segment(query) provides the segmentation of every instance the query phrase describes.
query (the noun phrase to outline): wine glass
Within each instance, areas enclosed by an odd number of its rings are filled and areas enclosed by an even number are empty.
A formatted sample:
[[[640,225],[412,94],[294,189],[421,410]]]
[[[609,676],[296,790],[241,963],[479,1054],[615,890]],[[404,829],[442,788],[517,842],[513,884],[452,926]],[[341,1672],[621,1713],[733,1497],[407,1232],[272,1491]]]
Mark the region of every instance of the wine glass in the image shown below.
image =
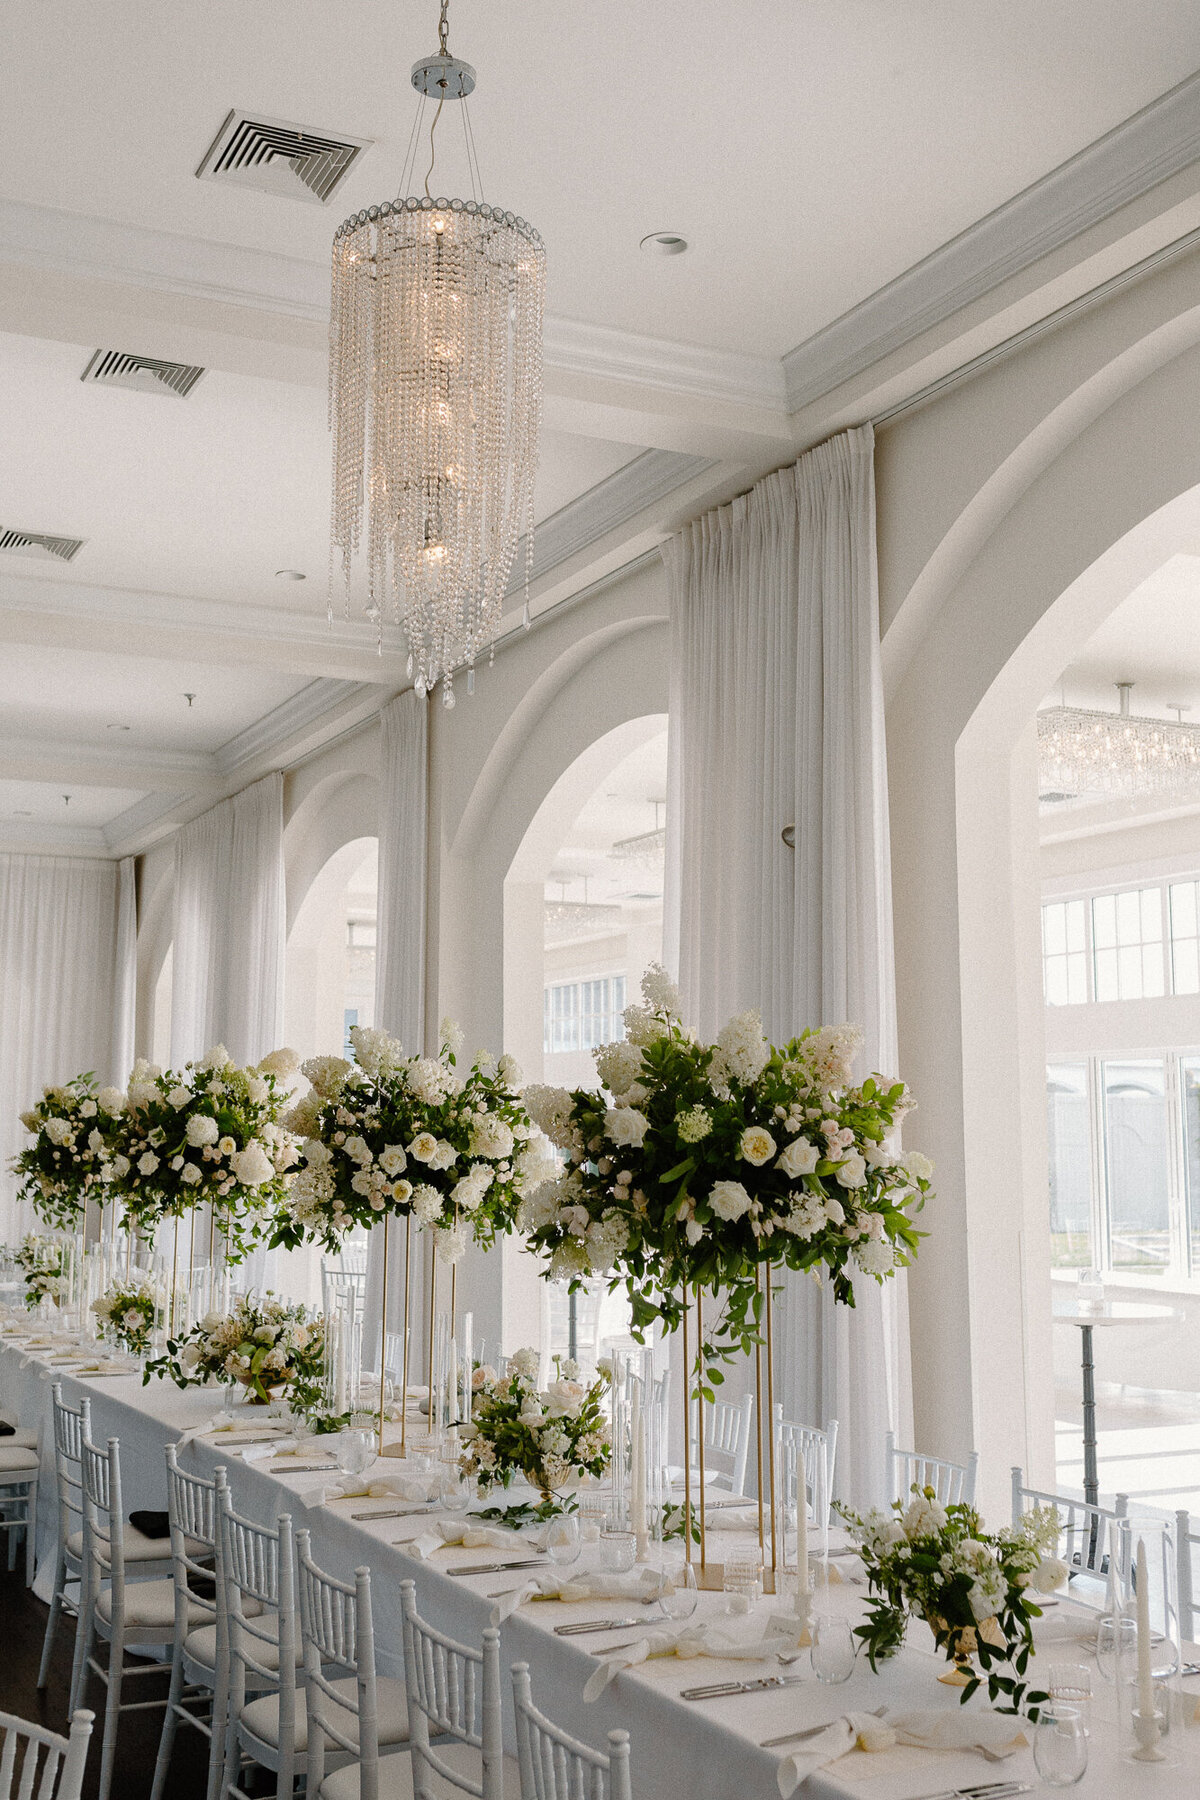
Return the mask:
[[[1088,1760],[1087,1736],[1079,1710],[1060,1703],[1040,1708],[1034,1739],[1033,1752],[1035,1765],[1043,1783],[1053,1787],[1069,1787],[1078,1783],[1086,1771]]]
[[[336,1437],[335,1452],[337,1467],[342,1474],[349,1476],[362,1476],[375,1459],[375,1444],[373,1431],[361,1428],[354,1428],[339,1432]]]
[[[581,1547],[579,1520],[575,1513],[556,1515],[546,1522],[543,1543],[551,1562],[559,1566],[568,1566],[579,1559]]]
[[[812,1668],[818,1680],[830,1685],[841,1684],[849,1679],[855,1667],[856,1647],[849,1619],[822,1613],[814,1622],[811,1655]]]
[[[690,1618],[695,1612],[699,1600],[695,1572],[691,1564],[686,1562],[669,1569],[665,1564],[660,1569],[662,1591],[658,1603],[663,1615],[671,1620],[682,1622]]]

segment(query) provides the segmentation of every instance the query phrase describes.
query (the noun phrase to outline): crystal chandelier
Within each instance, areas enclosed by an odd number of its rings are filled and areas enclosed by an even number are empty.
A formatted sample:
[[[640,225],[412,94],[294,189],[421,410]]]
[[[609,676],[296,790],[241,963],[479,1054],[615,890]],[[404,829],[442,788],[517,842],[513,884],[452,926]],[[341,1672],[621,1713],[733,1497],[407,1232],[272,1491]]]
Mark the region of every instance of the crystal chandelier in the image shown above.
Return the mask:
[[[398,198],[352,215],[338,230],[333,244],[329,403],[333,438],[332,557],[340,566],[348,608],[352,566],[365,537],[369,616],[381,630],[385,616],[403,621],[409,646],[409,673],[422,696],[441,679],[445,705],[454,705],[452,673],[466,665],[470,692],[477,655],[497,637],[519,537],[526,538],[526,622],[541,411],[545,254],[540,234],[524,220],[483,200],[466,102],[475,85],[475,71],[448,50],[448,0],[442,0],[438,52],[413,65],[412,82],[420,97]],[[472,195],[469,200],[430,196],[435,129],[445,104],[460,105]],[[427,101],[437,102],[428,137],[430,164],[421,196],[408,192]]]
[[[1130,710],[1131,681],[1117,683],[1121,709],[1115,713],[1064,705],[1038,713],[1039,792],[1066,798],[1085,793],[1131,796],[1200,787],[1200,727],[1135,715]]]

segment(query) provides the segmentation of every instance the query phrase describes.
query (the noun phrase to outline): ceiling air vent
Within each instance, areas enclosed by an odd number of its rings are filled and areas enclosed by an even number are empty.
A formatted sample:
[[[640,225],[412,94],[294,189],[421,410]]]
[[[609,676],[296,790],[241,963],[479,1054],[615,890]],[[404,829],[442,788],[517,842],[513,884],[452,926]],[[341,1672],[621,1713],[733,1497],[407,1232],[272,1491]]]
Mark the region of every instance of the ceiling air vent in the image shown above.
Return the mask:
[[[147,393],[170,394],[182,398],[186,397],[204,372],[203,367],[160,360],[125,352],[97,350],[90,359],[81,378],[86,383],[125,388]]]
[[[0,554],[23,556],[44,560],[70,562],[82,547],[85,540],[0,528]]]
[[[370,141],[330,135],[284,121],[251,116],[241,111],[231,111],[196,171],[198,178],[230,183],[286,197],[320,203],[327,202]]]

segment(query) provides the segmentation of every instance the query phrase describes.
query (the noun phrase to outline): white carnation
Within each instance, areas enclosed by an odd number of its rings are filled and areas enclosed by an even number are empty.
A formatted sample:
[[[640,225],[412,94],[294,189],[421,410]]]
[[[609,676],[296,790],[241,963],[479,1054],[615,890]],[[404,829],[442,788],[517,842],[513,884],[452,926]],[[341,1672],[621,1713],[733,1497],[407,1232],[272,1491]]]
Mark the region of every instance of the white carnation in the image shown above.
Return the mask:
[[[206,1114],[194,1114],[187,1120],[186,1131],[186,1140],[192,1147],[199,1147],[216,1144],[221,1134],[217,1120]]]

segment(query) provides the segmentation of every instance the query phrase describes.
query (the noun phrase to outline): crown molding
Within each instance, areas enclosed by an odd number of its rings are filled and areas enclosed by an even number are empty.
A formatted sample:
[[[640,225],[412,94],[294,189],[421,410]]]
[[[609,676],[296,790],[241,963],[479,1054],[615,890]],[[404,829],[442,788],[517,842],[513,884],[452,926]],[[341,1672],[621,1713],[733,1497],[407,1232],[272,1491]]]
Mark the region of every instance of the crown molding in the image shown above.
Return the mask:
[[[61,779],[139,791],[149,786],[158,790],[182,783],[201,786],[215,782],[218,772],[213,757],[205,753],[67,742],[60,739],[0,737],[0,779],[44,781]]]
[[[665,450],[650,450],[638,455],[535,527],[530,581],[540,581],[645,510],[662,503],[696,477],[717,465],[710,458]],[[524,590],[526,543],[524,535],[517,544],[506,600],[520,595]]]
[[[547,368],[574,375],[612,379],[694,397],[736,403],[776,412],[784,410],[786,391],[782,365],[777,358],[709,348],[636,334],[596,324],[548,316],[544,328],[544,358]]]
[[[23,822],[0,820],[0,852],[27,855],[49,855],[111,861],[112,854],[105,836],[105,827],[58,826],[37,821]]]
[[[783,358],[787,410],[792,413],[835,389],[1047,255],[1200,160],[1200,72],[1157,99],[968,228],[796,347]]]
[[[111,857],[119,857],[144,850],[154,839],[175,828],[180,807],[190,806],[192,812],[203,809],[203,800],[197,808],[197,796],[184,793],[166,794],[147,794],[107,822],[101,830],[106,853]]]
[[[343,731],[355,715],[368,716],[379,709],[396,690],[393,686],[319,677],[244,729],[217,750],[213,760],[219,775],[231,779],[251,764],[269,761],[281,752],[291,755],[301,740],[305,749],[312,747],[312,741]]]

